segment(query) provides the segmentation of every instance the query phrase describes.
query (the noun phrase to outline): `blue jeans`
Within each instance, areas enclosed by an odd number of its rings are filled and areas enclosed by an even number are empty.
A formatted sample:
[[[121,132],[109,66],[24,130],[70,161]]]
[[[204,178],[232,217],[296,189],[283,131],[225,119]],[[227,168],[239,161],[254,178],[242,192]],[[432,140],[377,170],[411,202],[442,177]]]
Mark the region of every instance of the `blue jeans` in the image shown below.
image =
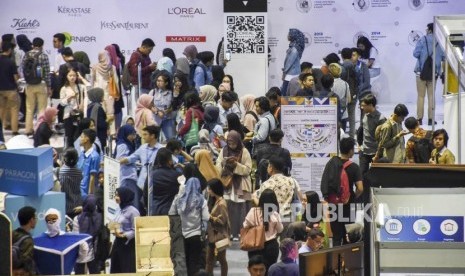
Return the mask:
[[[289,81],[284,80],[282,85],[281,88],[281,96],[288,96],[287,93],[287,92]]]
[[[167,141],[175,136],[175,120],[174,118],[172,119],[163,119],[160,126],[166,139]]]

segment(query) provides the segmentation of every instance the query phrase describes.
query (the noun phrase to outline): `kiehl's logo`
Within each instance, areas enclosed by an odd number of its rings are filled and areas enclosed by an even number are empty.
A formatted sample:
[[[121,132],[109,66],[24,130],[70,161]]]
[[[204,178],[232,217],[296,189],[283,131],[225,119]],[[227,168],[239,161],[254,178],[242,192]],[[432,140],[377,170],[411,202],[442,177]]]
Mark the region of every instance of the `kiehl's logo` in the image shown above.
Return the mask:
[[[40,26],[40,22],[36,19],[29,19],[29,20],[25,18],[13,18],[13,23],[10,28],[14,28],[19,31],[20,30],[27,30],[36,29]]]

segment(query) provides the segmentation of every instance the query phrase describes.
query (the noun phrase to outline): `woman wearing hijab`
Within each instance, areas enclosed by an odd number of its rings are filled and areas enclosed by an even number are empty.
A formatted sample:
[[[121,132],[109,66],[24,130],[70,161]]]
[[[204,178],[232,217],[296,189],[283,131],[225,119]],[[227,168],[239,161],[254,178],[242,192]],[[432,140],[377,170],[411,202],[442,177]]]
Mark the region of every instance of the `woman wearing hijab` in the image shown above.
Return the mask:
[[[137,106],[135,116],[135,127],[139,136],[142,136],[142,131],[146,126],[155,125],[156,125],[156,123],[154,119],[152,110],[153,106],[153,96],[151,96],[147,94],[141,94],[137,102]],[[142,140],[142,144],[144,143]]]
[[[215,166],[212,161],[212,157],[210,151],[203,149],[196,151],[194,163],[198,166],[199,170],[208,182],[209,181],[215,178],[219,178],[220,176],[218,169]]]
[[[195,177],[191,177],[186,181],[184,191],[176,196],[169,211],[169,215],[180,215],[181,219],[182,234],[184,238],[184,245],[187,269],[187,275],[194,275],[201,269],[201,254],[199,254],[204,244],[202,239],[205,232],[205,229],[203,225],[207,223],[210,217],[208,210],[207,202],[204,198],[201,192],[201,185],[199,179]]]
[[[130,156],[136,150],[135,141],[137,136],[136,131],[134,127],[128,124],[126,124],[119,128],[117,136],[115,154],[115,159],[119,160],[126,157]],[[132,163],[122,164],[120,170],[120,185],[128,188],[133,191],[134,195],[135,195],[133,205],[135,207],[141,212],[143,207],[139,200],[142,195],[142,191],[137,185],[137,180],[138,178],[136,165]]]
[[[286,96],[287,87],[290,80],[294,77],[298,76],[300,73],[300,61],[303,52],[305,48],[305,36],[300,30],[291,28],[288,34],[288,39],[290,42],[288,50],[286,51],[286,55],[284,63],[282,78],[283,82],[281,89],[283,96]]]
[[[109,124],[110,133],[111,135],[115,134],[114,112],[115,96],[110,94],[110,89],[109,85],[111,76],[116,83],[118,79],[116,68],[112,63],[108,51],[103,51],[98,54],[98,60],[100,61],[92,66],[92,71],[93,87],[97,87],[103,89],[104,93],[103,102],[103,107],[106,113],[106,119],[110,125]],[[118,85],[116,85],[117,90],[118,90],[117,94],[120,95]]]
[[[196,120],[200,128],[203,124],[204,117],[204,113],[203,109],[201,105],[201,101],[197,93],[195,91],[189,92],[185,95],[184,102],[185,107],[186,111],[186,117],[183,125],[178,132],[179,137],[184,137],[190,130],[193,120]],[[190,152],[190,148],[193,145],[189,145],[186,150]]]
[[[216,106],[209,106],[205,108],[204,117],[204,124],[202,128],[208,130],[210,138],[210,141],[214,142],[214,143],[216,147],[221,147],[222,145],[220,146],[220,140],[225,138],[224,137],[223,129],[222,127],[219,123],[219,108]],[[216,142],[213,141],[216,139]]]
[[[226,144],[221,151],[216,162],[216,166],[223,180],[223,184],[226,186],[224,198],[228,204],[228,212],[232,227],[231,232],[233,240],[239,240],[240,227],[248,210],[248,203],[251,199],[252,185],[250,177],[250,174],[252,166],[252,160],[249,152],[244,146],[240,135],[237,131],[231,130],[228,135],[226,142]],[[225,179],[230,179],[226,184]]]
[[[95,124],[95,128],[100,142],[103,150],[107,146],[108,129],[107,116],[104,109],[101,104],[104,98],[104,89],[97,87],[95,87],[90,89],[87,93],[90,103],[87,107],[87,114],[86,112],[87,117],[93,119]]]
[[[35,126],[34,133],[34,147],[38,147],[42,145],[50,145],[50,139],[53,134],[52,128],[54,123],[55,123],[58,111],[55,107],[47,107],[44,112],[40,114]]]
[[[203,108],[205,108],[209,106],[216,106],[216,99],[215,101],[218,92],[216,88],[214,86],[210,85],[203,85],[205,86],[201,86],[200,89],[199,96],[201,100]]]
[[[255,128],[255,126],[258,120],[258,116],[255,109],[255,103],[254,103],[256,96],[249,94],[247,94],[240,98],[241,105],[243,108],[244,113],[243,111],[242,125],[246,128],[247,128],[248,132],[253,132]]]
[[[100,229],[103,224],[102,214],[98,213],[96,203],[97,201],[94,195],[90,194],[86,198],[83,203],[83,208],[82,213],[74,218],[73,223],[73,233],[83,233],[91,235],[92,237],[96,237]],[[99,274],[99,266],[98,261],[94,257],[96,253],[96,243],[92,242],[94,240],[90,240],[88,243],[89,249],[87,255],[79,255],[74,268],[76,274],[86,274],[86,267],[87,267],[89,274]]]
[[[110,273],[132,273],[136,272],[135,253],[135,242],[134,237],[135,233],[134,218],[140,216],[139,211],[132,205],[134,198],[134,194],[128,187],[120,187],[116,189],[115,200],[119,205],[120,208],[111,224],[115,239],[112,250]]]
[[[124,60],[122,60],[121,55],[118,44],[110,44],[105,47],[105,49],[108,53],[110,59],[110,63],[114,66],[116,71],[115,78],[120,97],[115,99],[114,104],[115,129],[116,134],[121,124],[121,120],[123,115],[122,110],[124,107],[124,103],[120,76],[121,76],[124,65]]]
[[[219,152],[215,145],[210,141],[210,139],[209,132],[205,129],[203,129],[199,131],[199,141],[197,145],[192,147],[190,151],[190,155],[195,157],[195,156],[199,150],[206,150],[210,152],[210,155],[213,161],[217,159]]]

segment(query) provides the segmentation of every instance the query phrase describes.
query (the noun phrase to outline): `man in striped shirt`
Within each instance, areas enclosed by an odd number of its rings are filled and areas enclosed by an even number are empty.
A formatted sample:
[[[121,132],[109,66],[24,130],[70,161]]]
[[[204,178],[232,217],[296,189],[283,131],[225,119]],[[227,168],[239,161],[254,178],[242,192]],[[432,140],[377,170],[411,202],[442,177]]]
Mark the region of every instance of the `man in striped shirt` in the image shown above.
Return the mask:
[[[79,157],[77,150],[73,148],[69,148],[65,150],[63,158],[64,158],[64,164],[61,168],[59,172],[59,181],[61,185],[61,190],[65,193],[66,201],[66,213],[69,217],[73,218],[82,208],[82,202],[80,186],[83,176],[81,170],[76,167]]]

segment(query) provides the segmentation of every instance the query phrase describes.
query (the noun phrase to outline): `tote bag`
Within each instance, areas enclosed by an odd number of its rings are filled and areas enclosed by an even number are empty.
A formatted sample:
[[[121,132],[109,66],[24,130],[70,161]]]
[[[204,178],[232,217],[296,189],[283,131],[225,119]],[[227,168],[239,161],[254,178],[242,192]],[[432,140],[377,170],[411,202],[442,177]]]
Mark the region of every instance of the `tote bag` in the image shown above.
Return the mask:
[[[198,132],[199,134],[199,126],[198,122],[195,118],[195,113],[193,109],[192,110],[192,116],[191,125],[189,131],[185,134],[184,139],[185,145],[186,147],[195,145],[198,143],[199,139]]]
[[[264,248],[265,240],[265,231],[263,222],[260,225],[260,220],[258,219],[257,210],[254,211],[255,221],[258,225],[247,228],[242,228],[240,231],[241,238],[240,243],[240,249],[246,251],[252,251],[261,250]]]

